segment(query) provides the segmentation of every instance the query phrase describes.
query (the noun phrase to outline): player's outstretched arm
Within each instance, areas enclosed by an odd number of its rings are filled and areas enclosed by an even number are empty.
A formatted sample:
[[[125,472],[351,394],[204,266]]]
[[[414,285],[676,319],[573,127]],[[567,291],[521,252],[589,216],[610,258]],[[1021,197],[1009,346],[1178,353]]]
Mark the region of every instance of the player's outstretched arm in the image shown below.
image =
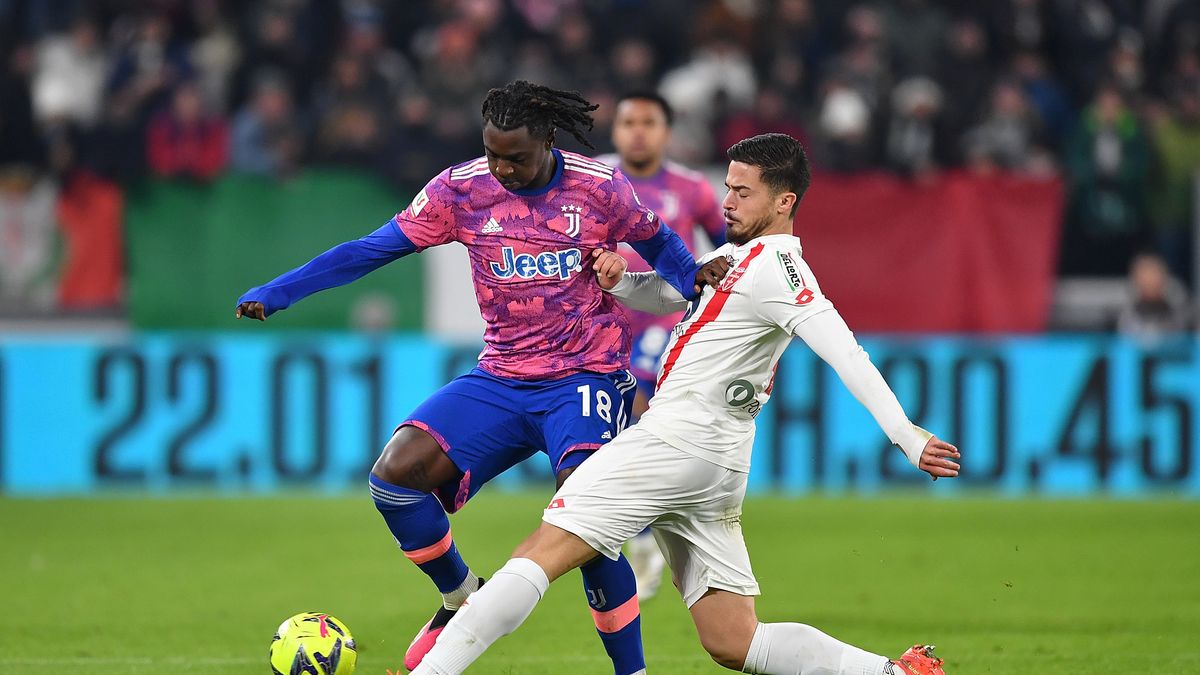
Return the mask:
[[[796,251],[782,250],[776,256],[778,265],[767,265],[752,277],[752,293],[756,308],[763,319],[800,338],[821,358],[833,368],[846,387],[870,413],[892,442],[901,448],[911,464],[930,474],[932,478],[957,476],[959,454],[957,449],[910,422],[896,397],[831,302],[824,296],[811,270]]]
[[[794,331],[815,353],[833,368],[846,387],[871,414],[893,443],[899,446],[913,465],[930,474],[932,478],[958,476],[959,466],[956,460],[961,456],[956,448],[909,421],[895,395],[855,338],[838,312],[830,304],[827,309],[814,314],[797,325]]]
[[[598,282],[602,289],[618,298],[621,302],[632,309],[659,315],[671,314],[685,309],[688,303],[679,292],[655,272],[631,273],[627,271],[627,261],[614,251],[593,250],[593,268],[596,272]],[[724,255],[701,265],[698,274],[710,279],[713,286],[717,285],[728,270],[728,262]]]
[[[301,266],[290,271],[261,286],[250,289],[239,298],[234,318],[248,317],[262,321],[272,313],[286,308],[303,298],[319,291],[347,284],[384,265],[418,249],[392,220],[369,235],[337,245]]]

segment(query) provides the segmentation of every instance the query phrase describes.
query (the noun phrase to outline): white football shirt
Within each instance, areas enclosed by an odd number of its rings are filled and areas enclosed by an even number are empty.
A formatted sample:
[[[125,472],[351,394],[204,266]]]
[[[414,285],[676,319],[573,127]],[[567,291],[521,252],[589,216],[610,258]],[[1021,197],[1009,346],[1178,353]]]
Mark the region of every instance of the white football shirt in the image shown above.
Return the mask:
[[[728,243],[702,258],[702,262],[723,255],[730,259],[730,271],[717,288],[705,287],[699,297],[689,304],[654,273],[627,273],[611,292],[632,308],[663,313],[686,307],[688,312],[674,328],[658,373],[656,393],[637,425],[679,449],[735,471],[748,472],[755,417],[770,397],[777,363],[794,336],[799,336],[836,371],[841,379],[915,466],[929,434],[909,422],[896,398],[820,288],[812,272],[802,258],[801,242],[795,236],[779,234],[760,237],[739,246]]]

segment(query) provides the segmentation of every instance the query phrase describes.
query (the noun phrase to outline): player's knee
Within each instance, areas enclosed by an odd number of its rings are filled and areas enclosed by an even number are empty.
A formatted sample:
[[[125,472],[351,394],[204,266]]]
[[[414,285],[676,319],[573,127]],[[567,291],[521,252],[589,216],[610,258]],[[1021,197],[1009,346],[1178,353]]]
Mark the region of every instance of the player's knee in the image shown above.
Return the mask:
[[[752,607],[734,606],[720,606],[720,616],[707,613],[705,620],[697,620],[696,625],[702,645],[714,661],[727,668],[740,671],[744,667],[746,658],[758,626],[758,621]]]
[[[394,485],[424,492],[429,492],[456,477],[457,469],[445,455],[437,441],[425,431],[411,426],[402,426],[389,440],[372,469],[372,473],[379,478]]]
[[[726,668],[739,671],[743,669],[750,645],[750,641],[742,639],[740,635],[712,631],[707,635],[701,634],[701,643],[705,650],[715,662]]]

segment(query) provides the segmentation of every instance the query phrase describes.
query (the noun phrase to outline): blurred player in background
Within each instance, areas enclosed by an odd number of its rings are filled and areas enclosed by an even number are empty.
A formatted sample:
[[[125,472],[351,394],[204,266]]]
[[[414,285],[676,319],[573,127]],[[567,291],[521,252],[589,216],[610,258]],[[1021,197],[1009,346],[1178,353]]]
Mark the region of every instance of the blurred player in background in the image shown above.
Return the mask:
[[[685,318],[674,328],[649,411],[567,480],[544,512],[542,525],[449,624],[414,675],[458,675],[496,640],[514,630],[527,618],[552,581],[573,568],[598,558],[616,559],[624,542],[651,524],[667,554],[677,586],[697,628],[702,645],[718,664],[733,670],[774,675],[945,675],[930,646],[916,645],[895,661],[848,645],[806,624],[758,622],[753,599],[759,593],[740,525],[757,415],[770,396],[777,362],[796,336],[827,362],[912,464],[936,478],[958,476],[958,450],[910,422],[895,396],[819,286],[801,255],[801,243],[792,233],[792,218],[809,182],[808,161],[798,141],[784,134],[764,134],[739,142],[729,149],[728,192],[723,202],[729,242],[708,257],[728,257],[733,268],[721,283],[690,303],[655,273],[626,274],[622,257],[602,252],[595,263],[600,284],[631,306],[661,313],[688,307]],[[909,608],[879,608],[903,615]]]
[[[466,565],[451,536],[447,513],[454,513],[489,480],[539,451],[546,453],[559,484],[594,451],[617,434],[627,422],[636,383],[628,370],[630,334],[625,314],[597,284],[587,256],[597,249],[615,250],[618,242],[628,242],[685,296],[694,296],[704,273],[679,237],[639,201],[623,174],[593,159],[554,148],[555,129],[565,130],[586,146],[595,107],[578,94],[518,81],[489,92],[482,106],[484,157],[446,169],[423,188],[404,211],[373,233],[338,246],[241,297],[236,315],[262,319],[315,292],[350,282],[391,261],[426,248],[456,241],[468,247],[479,308],[487,326],[479,366],[437,391],[400,424],[372,470],[369,492],[404,554],[431,578],[442,594],[442,604],[413,641],[404,660],[407,667],[415,668],[453,614],[482,582]],[[644,671],[635,581],[626,559],[600,560],[582,570],[597,628],[618,675]]]
[[[595,159],[620,169],[631,182],[640,200],[674,228],[694,255],[699,253],[696,228],[703,229],[708,238],[704,250],[710,250],[725,243],[725,223],[712,186],[704,176],[665,158],[674,113],[666,99],[653,91],[634,91],[619,97],[613,122],[612,141],[618,153],[599,156]],[[646,411],[655,387],[655,375],[671,329],[682,318],[682,313],[660,316],[629,309],[632,330],[631,371],[639,382],[633,409],[634,420]],[[655,595],[661,585],[666,562],[651,534],[648,530],[628,542],[627,553],[636,577],[638,598],[645,600]],[[619,249],[633,272],[644,272],[650,269],[631,247],[623,244]]]

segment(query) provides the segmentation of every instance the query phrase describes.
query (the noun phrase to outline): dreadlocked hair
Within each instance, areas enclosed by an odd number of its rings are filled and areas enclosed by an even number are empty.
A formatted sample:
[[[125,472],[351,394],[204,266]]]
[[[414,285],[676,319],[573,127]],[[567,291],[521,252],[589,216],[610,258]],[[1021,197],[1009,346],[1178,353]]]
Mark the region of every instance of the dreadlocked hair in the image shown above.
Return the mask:
[[[507,131],[525,126],[533,136],[548,137],[555,127],[566,131],[587,148],[595,149],[584,134],[592,130],[594,123],[591,113],[600,106],[588,102],[579,92],[560,90],[518,79],[500,88],[494,88],[489,91],[482,105],[482,115],[485,123],[489,122],[499,129]]]

